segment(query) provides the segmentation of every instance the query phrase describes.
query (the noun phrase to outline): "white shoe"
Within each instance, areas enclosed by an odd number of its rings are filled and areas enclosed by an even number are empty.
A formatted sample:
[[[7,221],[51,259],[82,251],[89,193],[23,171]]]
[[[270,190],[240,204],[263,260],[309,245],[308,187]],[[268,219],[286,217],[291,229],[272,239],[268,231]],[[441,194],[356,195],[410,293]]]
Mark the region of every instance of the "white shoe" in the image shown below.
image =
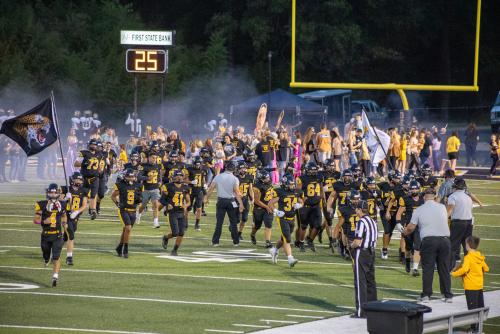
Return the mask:
[[[160,224],[157,222],[153,222],[153,228],[157,229],[160,228]]]
[[[274,247],[273,247],[269,249],[269,252],[272,258],[272,262],[273,264],[277,264],[278,254],[278,249],[277,249]]]
[[[289,267],[292,268],[298,263],[298,260],[294,258],[290,259],[292,260],[288,260]]]
[[[140,224],[141,222],[141,215],[142,215],[141,213],[137,213],[136,216],[136,220],[135,224]]]

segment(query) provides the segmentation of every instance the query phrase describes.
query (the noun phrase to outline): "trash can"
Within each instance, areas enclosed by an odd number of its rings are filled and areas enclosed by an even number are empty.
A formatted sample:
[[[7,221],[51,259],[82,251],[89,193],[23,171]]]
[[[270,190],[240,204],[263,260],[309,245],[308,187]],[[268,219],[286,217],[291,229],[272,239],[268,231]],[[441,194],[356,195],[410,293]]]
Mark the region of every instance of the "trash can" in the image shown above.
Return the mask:
[[[433,311],[430,307],[412,302],[393,300],[375,301],[362,304],[367,317],[367,329],[370,334],[421,334],[423,331],[423,313]]]

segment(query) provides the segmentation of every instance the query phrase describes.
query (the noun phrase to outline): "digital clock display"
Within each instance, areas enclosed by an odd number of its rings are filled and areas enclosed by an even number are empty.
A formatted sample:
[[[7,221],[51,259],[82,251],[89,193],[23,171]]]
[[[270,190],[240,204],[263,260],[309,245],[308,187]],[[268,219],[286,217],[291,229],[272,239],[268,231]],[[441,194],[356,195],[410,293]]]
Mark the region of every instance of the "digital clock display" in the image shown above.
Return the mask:
[[[165,73],[167,69],[167,53],[165,50],[157,49],[128,49],[126,52],[126,68],[127,72],[140,73]]]

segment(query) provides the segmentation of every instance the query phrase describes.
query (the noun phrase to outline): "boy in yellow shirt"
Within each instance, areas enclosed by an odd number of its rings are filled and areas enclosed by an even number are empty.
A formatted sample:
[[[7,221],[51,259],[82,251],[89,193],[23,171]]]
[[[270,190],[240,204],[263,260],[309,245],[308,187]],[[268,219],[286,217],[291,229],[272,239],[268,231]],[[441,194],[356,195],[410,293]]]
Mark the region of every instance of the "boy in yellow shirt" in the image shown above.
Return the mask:
[[[467,306],[469,310],[484,307],[483,289],[484,273],[489,271],[489,268],[485,261],[485,257],[477,250],[481,238],[474,236],[470,236],[466,238],[466,245],[467,255],[465,255],[463,263],[461,267],[450,274],[454,277],[462,277],[466,298]],[[474,333],[477,329],[477,325],[475,324],[470,327]]]

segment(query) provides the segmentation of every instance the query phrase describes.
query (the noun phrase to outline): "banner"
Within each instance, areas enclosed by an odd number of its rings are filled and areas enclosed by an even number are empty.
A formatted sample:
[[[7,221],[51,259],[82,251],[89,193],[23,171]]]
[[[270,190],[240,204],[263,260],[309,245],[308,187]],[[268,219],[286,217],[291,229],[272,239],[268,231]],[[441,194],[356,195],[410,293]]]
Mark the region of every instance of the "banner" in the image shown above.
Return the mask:
[[[362,115],[362,124],[365,138],[367,146],[370,152],[372,164],[373,166],[377,166],[380,162],[385,159],[389,148],[390,142],[390,136],[383,131],[372,127],[367,116],[363,110]]]
[[[53,105],[52,101],[49,97],[37,106],[21,115],[4,121],[0,130],[0,134],[4,134],[14,141],[26,152],[27,156],[34,155],[42,151],[56,141],[58,137],[54,120]]]

